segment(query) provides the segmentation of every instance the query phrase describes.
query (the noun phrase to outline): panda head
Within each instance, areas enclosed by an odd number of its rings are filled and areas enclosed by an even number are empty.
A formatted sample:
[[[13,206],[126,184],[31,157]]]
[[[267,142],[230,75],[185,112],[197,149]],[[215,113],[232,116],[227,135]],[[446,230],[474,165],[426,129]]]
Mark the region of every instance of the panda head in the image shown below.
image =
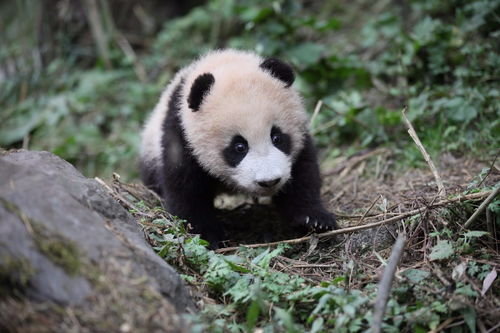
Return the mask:
[[[292,165],[298,153],[302,148],[307,127],[306,117],[301,100],[298,94],[291,86],[294,80],[293,70],[287,65],[276,59],[263,59],[253,54],[236,51],[225,51],[206,56],[198,62],[186,80],[181,117],[185,136],[194,155],[205,170],[235,189],[254,195],[273,195],[286,183],[290,180]]]

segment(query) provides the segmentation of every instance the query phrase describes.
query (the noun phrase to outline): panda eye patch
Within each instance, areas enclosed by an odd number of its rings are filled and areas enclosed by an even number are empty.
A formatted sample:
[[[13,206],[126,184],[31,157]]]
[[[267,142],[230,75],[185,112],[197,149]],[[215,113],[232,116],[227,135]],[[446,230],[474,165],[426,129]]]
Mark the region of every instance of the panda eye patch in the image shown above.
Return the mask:
[[[234,135],[230,143],[227,147],[223,149],[222,154],[225,161],[228,165],[232,167],[236,167],[241,161],[245,157],[249,150],[248,143],[245,138],[240,135]]]
[[[279,127],[275,126],[273,126],[271,130],[271,140],[273,144],[276,148],[280,150],[288,156],[291,152],[291,139],[290,135],[283,133]]]

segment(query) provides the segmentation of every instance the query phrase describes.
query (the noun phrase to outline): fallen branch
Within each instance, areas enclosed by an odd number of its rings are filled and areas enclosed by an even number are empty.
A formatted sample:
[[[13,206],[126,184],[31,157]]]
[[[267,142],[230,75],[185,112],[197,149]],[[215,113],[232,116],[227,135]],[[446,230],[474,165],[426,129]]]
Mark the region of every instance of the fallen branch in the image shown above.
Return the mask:
[[[496,189],[492,191],[490,195],[485,199],[474,213],[466,222],[464,225],[464,228],[468,228],[477,218],[486,208],[493,199],[499,194],[500,190],[500,183],[496,185]]]
[[[381,327],[386,308],[396,269],[402,255],[406,239],[404,235],[400,234],[399,235],[394,245],[388,262],[383,272],[383,275],[378,287],[378,292],[374,307],[374,311],[371,329],[371,333],[377,333],[381,332]]]
[[[405,106],[402,111],[402,116],[405,123],[408,128],[408,132],[411,137],[419,149],[427,163],[433,174],[437,184],[438,189],[438,193],[440,193],[441,197],[446,197],[446,192],[443,183],[435,166],[433,162],[419,138],[411,123],[406,116],[407,106]]]
[[[493,192],[491,191],[485,191],[483,192],[459,196],[449,199],[440,201],[422,208],[403,213],[399,215],[380,221],[364,225],[344,228],[342,229],[329,231],[311,236],[307,236],[299,238],[273,242],[266,243],[242,245],[234,247],[227,247],[216,250],[217,253],[223,253],[235,251],[242,247],[250,248],[267,247],[273,247],[282,244],[297,244],[309,241],[313,236],[319,239],[333,236],[341,234],[350,233],[367,229],[374,228],[379,226],[396,222],[408,217],[420,214],[430,209],[446,205],[450,203],[468,200],[479,200],[488,196]]]

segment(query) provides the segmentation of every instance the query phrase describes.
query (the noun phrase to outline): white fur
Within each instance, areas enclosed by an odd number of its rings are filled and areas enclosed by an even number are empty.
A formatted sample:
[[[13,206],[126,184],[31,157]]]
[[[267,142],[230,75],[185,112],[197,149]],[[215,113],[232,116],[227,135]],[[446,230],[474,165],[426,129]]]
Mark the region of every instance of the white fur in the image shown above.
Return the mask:
[[[188,69],[189,68],[184,68],[176,74],[171,82],[166,87],[152,113],[146,122],[142,133],[141,152],[141,159],[149,164],[161,165],[162,147],[161,142],[163,134],[162,127],[168,112],[168,106],[169,100],[174,91],[174,90],[183,78]]]
[[[285,88],[285,83],[273,77],[258,66],[265,60],[254,53],[232,50],[222,50],[209,53],[181,71],[167,87],[147,124],[143,133],[142,150],[142,158],[149,162],[160,163],[162,150],[161,142],[163,122],[167,112],[168,100],[177,84],[183,79],[184,83],[181,93],[180,106],[180,117],[185,136],[197,160],[205,170],[228,185],[253,194],[272,194],[256,184],[256,182],[281,178],[280,183],[274,189],[274,192],[290,178],[291,166],[303,146],[304,135],[307,130],[307,118],[300,97],[293,87]],[[205,73],[210,73],[214,76],[215,82],[201,104],[200,110],[193,112],[189,107],[187,101],[192,84],[197,77]],[[221,151],[230,144],[233,135],[242,135],[249,143],[249,152],[236,168],[229,167],[223,159]],[[270,135],[272,126],[278,126],[285,133],[291,136],[292,144],[291,156],[287,156],[272,145]]]

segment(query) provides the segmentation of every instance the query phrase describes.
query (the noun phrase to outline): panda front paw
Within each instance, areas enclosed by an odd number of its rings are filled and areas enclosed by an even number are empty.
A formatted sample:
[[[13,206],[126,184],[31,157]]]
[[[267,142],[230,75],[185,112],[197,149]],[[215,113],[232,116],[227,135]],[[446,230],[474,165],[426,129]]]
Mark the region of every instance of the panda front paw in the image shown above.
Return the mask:
[[[334,214],[327,211],[323,209],[319,210],[312,211],[305,213],[299,215],[300,223],[317,232],[325,232],[325,231],[338,229],[336,222],[336,219]]]
[[[214,224],[206,227],[204,231],[202,231],[201,236],[201,238],[209,242],[209,249],[214,250],[218,249],[219,247],[219,243],[227,238],[226,233],[222,226],[218,224]]]

